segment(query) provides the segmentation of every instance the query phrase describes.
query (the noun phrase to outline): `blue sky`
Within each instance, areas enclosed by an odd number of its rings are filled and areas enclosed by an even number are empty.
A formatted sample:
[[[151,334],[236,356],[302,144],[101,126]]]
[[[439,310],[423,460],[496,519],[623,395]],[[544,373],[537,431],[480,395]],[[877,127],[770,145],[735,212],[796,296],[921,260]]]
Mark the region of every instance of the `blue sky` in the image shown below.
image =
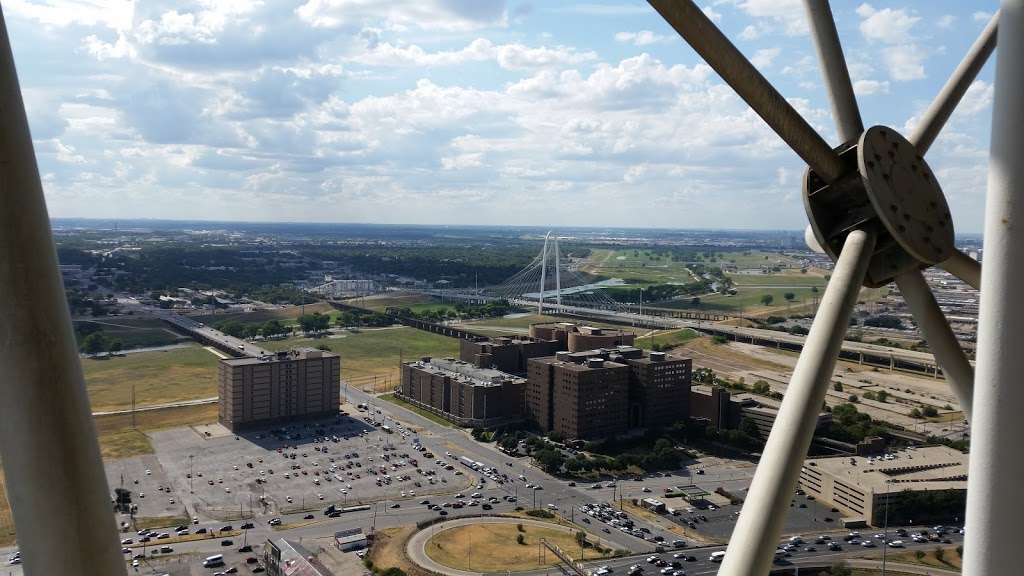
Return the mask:
[[[130,2],[111,0],[8,0],[3,5],[52,216],[399,223],[453,223],[670,227],[801,228],[807,223],[800,198],[801,163],[643,1],[361,0]],[[868,3],[835,0],[832,4],[866,124],[886,124],[906,134],[996,9],[997,1],[928,0]],[[699,5],[830,143],[836,139],[800,0],[710,0]],[[984,69],[927,157],[949,198],[958,232],[977,232],[982,226],[994,58]]]

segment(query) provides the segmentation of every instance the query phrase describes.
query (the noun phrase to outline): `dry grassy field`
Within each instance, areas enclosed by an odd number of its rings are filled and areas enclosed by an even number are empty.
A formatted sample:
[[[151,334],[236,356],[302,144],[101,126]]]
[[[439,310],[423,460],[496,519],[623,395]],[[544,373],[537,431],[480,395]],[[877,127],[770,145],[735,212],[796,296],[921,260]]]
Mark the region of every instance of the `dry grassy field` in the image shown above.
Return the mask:
[[[482,524],[461,526],[442,531],[426,543],[426,554],[436,562],[458,569],[483,572],[496,571],[524,571],[556,565],[558,559],[549,552],[539,550],[538,545],[542,537],[577,558],[581,549],[574,537],[574,532],[554,525],[550,528],[523,523],[521,532],[514,523],[502,524]],[[603,558],[608,556],[597,552],[592,548],[585,548],[585,556],[587,560]],[[523,544],[517,543],[517,536],[523,535]]]
[[[218,357],[196,343],[185,348],[131,353],[112,357],[94,358],[85,358],[81,360],[93,412],[131,408],[131,388],[135,385],[136,407],[216,396],[216,374]]]

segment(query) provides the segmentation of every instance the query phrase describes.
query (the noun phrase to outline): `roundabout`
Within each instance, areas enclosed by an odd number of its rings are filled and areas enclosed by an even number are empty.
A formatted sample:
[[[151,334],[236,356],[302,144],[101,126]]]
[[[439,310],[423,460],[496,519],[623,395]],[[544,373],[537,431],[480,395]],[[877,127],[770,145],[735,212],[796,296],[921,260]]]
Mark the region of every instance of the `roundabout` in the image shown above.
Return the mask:
[[[578,528],[534,519],[492,516],[449,520],[424,528],[411,537],[406,546],[406,554],[411,561],[426,570],[448,576],[477,576],[494,572],[523,574],[545,570],[558,563],[558,558],[541,543],[542,539],[558,548],[578,562],[581,554],[588,561],[610,558],[612,551],[598,552],[591,543],[599,542],[598,538],[587,532],[587,545],[582,548],[577,538]]]

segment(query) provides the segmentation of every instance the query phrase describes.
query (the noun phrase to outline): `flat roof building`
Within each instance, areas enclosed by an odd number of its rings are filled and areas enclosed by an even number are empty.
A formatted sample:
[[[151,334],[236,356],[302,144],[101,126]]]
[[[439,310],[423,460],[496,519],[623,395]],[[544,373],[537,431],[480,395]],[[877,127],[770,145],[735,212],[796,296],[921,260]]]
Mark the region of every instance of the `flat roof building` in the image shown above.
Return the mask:
[[[887,513],[889,525],[935,521],[944,518],[962,521],[967,485],[968,455],[946,446],[927,446],[902,450],[877,457],[839,456],[806,459],[801,471],[798,485],[809,494],[832,505],[845,514],[875,526],[881,526]]]
[[[527,362],[530,358],[551,356],[561,349],[557,340],[541,340],[528,337],[499,337],[494,338],[464,339],[460,340],[460,360],[467,362],[481,368],[492,368],[510,374],[525,375],[527,371]]]
[[[505,420],[514,420],[522,417],[526,379],[489,368],[480,368],[470,363],[452,358],[441,359],[425,357],[417,361],[402,363],[401,368],[401,382],[398,390],[404,399],[428,408],[461,425],[486,426]]]
[[[629,417],[628,424],[629,428],[646,427],[665,427],[689,416],[690,390],[692,382],[692,359],[673,355],[663,352],[650,352],[631,346],[622,345],[613,347],[568,353],[565,357],[580,364],[591,358],[599,358],[630,366],[628,394]]]
[[[558,340],[557,350],[567,350],[572,353],[600,348],[609,348],[622,345],[634,345],[635,337],[633,333],[618,329],[587,326],[579,326],[575,324],[566,322],[559,322],[555,323],[543,323],[531,324],[529,330],[530,337],[539,340]]]
[[[253,357],[226,359],[219,361],[218,369],[219,422],[233,431],[292,419],[331,416],[338,413],[340,405],[340,355],[309,348]]]
[[[628,429],[628,392],[630,372],[629,366],[598,357],[574,359],[570,353],[562,352],[553,357],[529,359],[526,395],[526,415],[535,421],[544,432],[555,431],[567,439],[598,439],[622,433]]]

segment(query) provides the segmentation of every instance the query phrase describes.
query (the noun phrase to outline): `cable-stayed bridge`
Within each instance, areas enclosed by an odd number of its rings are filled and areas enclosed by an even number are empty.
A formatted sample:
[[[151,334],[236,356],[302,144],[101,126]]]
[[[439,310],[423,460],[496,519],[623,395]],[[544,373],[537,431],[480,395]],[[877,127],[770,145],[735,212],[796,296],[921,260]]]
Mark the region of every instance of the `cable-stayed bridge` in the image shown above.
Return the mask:
[[[558,237],[549,232],[545,237],[541,251],[521,270],[498,285],[475,289],[437,289],[417,290],[421,292],[450,299],[479,303],[502,300],[517,306],[536,309],[539,315],[545,313],[607,317],[620,321],[639,323],[648,320],[665,320],[660,317],[642,315],[642,302],[639,310],[634,312],[631,305],[617,301],[608,295],[605,289],[614,286],[623,285],[623,281],[614,279],[596,280],[578,272],[576,264],[561,256]],[[678,327],[673,323],[648,325],[660,327]]]
[[[672,317],[646,311],[642,302],[626,303],[616,301],[607,294],[605,288],[624,284],[619,280],[596,280],[578,271],[576,264],[561,257],[557,236],[549,232],[538,255],[520,271],[498,285],[474,289],[432,289],[404,290],[451,300],[473,303],[505,301],[513,305],[534,310],[539,314],[576,317],[646,328],[665,329],[691,328],[731,340],[797,351],[802,349],[807,339],[803,336],[779,331],[718,323],[699,314],[688,317]],[[853,341],[842,341],[839,355],[845,359],[887,368],[913,370],[937,377],[943,374],[933,355],[927,352],[915,351]]]

